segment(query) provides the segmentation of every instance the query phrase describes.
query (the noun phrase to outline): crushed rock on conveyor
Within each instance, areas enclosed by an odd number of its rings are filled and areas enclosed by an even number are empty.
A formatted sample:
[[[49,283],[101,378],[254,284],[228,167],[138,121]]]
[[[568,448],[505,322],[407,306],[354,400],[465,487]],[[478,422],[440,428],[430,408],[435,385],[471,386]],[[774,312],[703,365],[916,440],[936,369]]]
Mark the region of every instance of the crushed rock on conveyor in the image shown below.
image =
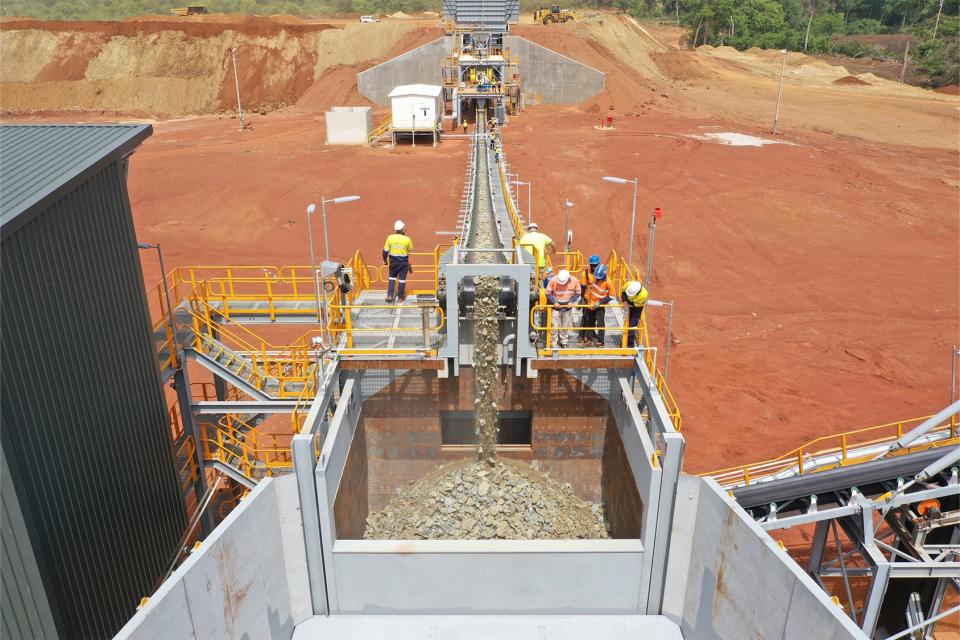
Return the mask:
[[[575,495],[569,483],[560,483],[528,465],[513,460],[500,460],[492,467],[482,461],[463,460],[442,466],[405,488],[384,509],[368,516],[364,538],[400,540],[433,539],[603,539],[610,537],[603,507],[586,501]]]

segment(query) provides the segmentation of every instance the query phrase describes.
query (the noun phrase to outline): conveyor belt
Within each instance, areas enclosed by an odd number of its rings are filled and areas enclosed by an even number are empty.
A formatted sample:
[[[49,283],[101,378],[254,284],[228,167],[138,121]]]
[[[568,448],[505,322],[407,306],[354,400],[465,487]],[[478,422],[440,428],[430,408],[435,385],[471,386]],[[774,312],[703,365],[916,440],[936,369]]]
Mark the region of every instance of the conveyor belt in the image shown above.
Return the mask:
[[[735,489],[732,494],[744,509],[816,495],[826,497],[818,503],[823,506],[834,500],[832,494],[855,486],[866,496],[874,492],[879,495],[887,490],[882,483],[896,483],[897,478],[911,478],[926,466],[944,455],[944,448],[934,448],[925,451],[868,462],[835,469],[787,478]]]

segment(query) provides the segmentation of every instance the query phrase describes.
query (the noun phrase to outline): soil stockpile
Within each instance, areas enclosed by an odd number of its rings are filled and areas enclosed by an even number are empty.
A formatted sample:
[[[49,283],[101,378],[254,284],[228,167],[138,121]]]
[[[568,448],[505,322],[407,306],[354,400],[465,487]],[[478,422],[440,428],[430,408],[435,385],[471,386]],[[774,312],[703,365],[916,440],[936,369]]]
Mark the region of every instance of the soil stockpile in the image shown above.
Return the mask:
[[[543,473],[516,461],[501,460],[491,467],[486,462],[465,460],[440,467],[418,481],[412,483],[382,510],[368,516],[364,539],[589,539],[610,538],[602,505],[588,503],[575,495],[569,483],[559,483]]]
[[[837,79],[833,81],[833,84],[848,85],[869,85],[869,83],[855,76],[851,75],[848,75]]]

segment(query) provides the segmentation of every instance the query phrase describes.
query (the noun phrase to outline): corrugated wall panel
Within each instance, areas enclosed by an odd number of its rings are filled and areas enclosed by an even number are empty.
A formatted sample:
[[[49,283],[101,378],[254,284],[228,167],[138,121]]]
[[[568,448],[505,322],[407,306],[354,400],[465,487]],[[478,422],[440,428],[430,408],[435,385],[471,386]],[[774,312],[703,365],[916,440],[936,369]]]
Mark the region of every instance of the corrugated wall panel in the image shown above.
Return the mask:
[[[60,634],[69,638],[110,637],[131,616],[140,597],[149,594],[172,554],[186,523],[174,466],[165,404],[155,357],[123,166],[116,161],[3,241],[0,257],[0,367],[3,373],[2,418],[4,427],[0,435]]]
[[[51,639],[57,637],[56,628],[40,575],[38,567],[9,471],[5,456],[0,447],[0,529],[2,555],[0,559],[0,638],[38,638]]]

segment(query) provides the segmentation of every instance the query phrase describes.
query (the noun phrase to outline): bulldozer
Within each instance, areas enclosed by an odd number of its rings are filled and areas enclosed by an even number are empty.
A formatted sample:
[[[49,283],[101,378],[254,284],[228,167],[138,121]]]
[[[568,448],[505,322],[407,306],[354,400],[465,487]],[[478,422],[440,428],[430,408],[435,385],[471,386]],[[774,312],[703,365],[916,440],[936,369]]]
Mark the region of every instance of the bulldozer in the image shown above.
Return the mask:
[[[566,22],[575,20],[577,16],[575,11],[567,9],[561,9],[559,5],[552,5],[549,9],[541,7],[534,11],[534,22],[542,24],[549,24],[557,22]]]
[[[170,9],[171,13],[181,16],[202,15],[210,13],[205,5],[197,4],[195,5],[191,5],[184,7]]]

